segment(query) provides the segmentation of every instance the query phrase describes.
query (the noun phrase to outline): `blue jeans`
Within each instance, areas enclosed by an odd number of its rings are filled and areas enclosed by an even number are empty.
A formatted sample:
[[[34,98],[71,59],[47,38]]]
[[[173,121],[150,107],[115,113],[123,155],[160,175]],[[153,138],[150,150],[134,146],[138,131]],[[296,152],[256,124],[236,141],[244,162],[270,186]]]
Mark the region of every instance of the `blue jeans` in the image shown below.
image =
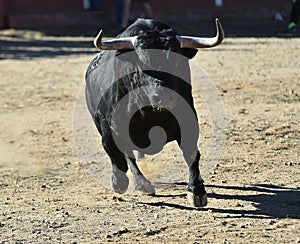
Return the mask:
[[[115,0],[115,13],[118,26],[121,26],[122,22],[122,17],[123,7],[122,0]]]
[[[103,10],[104,8],[102,3],[101,0],[90,0],[91,8],[93,10]]]

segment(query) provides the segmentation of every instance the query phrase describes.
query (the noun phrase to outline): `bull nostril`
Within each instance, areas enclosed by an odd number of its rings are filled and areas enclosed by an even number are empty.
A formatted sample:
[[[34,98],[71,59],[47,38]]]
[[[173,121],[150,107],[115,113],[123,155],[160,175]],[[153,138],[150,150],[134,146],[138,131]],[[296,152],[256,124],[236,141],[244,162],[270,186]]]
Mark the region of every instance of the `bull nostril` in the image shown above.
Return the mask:
[[[156,96],[153,96],[153,100],[155,104],[159,104],[161,101],[160,97],[158,95],[154,95]]]

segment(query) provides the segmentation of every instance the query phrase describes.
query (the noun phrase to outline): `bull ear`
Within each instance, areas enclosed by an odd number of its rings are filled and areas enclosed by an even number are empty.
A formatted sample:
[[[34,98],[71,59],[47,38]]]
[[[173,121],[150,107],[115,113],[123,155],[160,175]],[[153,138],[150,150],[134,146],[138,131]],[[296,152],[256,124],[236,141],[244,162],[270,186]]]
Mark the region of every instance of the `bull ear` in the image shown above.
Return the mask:
[[[196,49],[185,48],[181,48],[182,52],[183,55],[189,59],[191,59],[197,54],[198,50]]]

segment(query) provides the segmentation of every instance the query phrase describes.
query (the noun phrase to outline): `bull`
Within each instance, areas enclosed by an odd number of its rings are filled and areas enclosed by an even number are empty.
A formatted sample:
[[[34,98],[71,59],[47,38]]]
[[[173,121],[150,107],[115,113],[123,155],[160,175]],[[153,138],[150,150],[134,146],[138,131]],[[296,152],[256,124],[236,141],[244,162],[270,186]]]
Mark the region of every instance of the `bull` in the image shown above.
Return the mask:
[[[102,29],[94,40],[95,46],[101,50],[89,65],[86,74],[86,83],[85,94],[88,109],[98,130],[102,137],[102,144],[112,163],[112,189],[118,193],[124,193],[128,188],[129,180],[126,174],[129,166],[133,175],[135,189],[148,194],[154,194],[155,190],[150,181],[146,179],[137,165],[134,151],[147,154],[153,154],[162,150],[165,144],[175,140],[181,149],[189,170],[188,196],[191,203],[194,207],[202,207],[207,205],[207,196],[199,168],[200,153],[197,144],[199,133],[196,111],[193,102],[189,60],[195,56],[198,48],[210,48],[221,44],[224,34],[221,24],[216,18],[217,33],[215,37],[204,38],[200,37],[182,36],[169,26],[159,21],[144,19],[138,19],[114,39],[103,41],[102,36]],[[182,104],[189,105],[183,108]]]

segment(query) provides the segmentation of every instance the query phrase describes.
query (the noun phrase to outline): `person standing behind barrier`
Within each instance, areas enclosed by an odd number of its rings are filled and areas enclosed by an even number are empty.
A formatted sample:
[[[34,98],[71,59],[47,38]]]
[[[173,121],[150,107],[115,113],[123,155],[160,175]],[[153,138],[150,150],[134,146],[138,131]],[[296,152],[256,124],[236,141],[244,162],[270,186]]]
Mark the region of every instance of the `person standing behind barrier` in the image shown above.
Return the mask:
[[[291,33],[297,33],[299,30],[297,26],[298,20],[299,20],[300,12],[300,0],[293,0],[292,7],[290,15],[290,22],[288,26],[288,32]]]
[[[123,8],[123,0],[115,0],[115,15],[118,28],[121,28],[122,24]]]
[[[86,11],[103,11],[104,8],[101,0],[83,0],[83,9]]]
[[[123,9],[122,24],[122,28],[126,28],[128,25],[129,20],[130,16],[130,9],[132,1],[135,1],[133,0],[123,0]],[[146,17],[147,18],[151,18],[153,17],[152,8],[150,4],[150,0],[137,0],[142,4]]]

